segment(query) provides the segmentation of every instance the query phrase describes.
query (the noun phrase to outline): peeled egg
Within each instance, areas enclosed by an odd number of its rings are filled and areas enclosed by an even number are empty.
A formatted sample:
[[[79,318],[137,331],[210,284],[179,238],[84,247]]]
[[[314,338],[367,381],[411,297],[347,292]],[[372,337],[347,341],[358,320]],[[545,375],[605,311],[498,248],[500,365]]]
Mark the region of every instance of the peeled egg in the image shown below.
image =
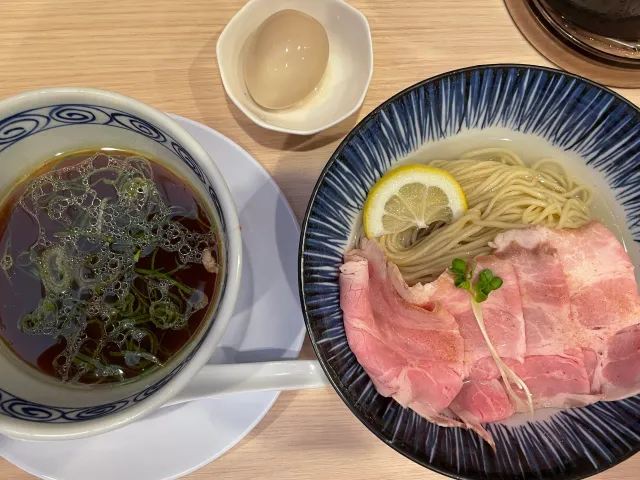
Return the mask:
[[[304,13],[294,10],[282,10],[268,17],[258,28],[249,45],[244,62],[244,78],[249,93],[255,102],[266,109],[283,109],[293,106],[307,97],[317,88],[327,67],[329,54],[329,43],[325,29],[316,19]]]

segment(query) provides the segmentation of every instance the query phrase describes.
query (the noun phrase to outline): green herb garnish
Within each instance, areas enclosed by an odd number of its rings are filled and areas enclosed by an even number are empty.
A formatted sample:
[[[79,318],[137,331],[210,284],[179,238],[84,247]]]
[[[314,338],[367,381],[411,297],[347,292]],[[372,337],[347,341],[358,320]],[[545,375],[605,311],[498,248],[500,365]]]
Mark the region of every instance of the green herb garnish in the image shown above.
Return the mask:
[[[468,263],[461,259],[457,258],[452,261],[452,264],[448,271],[455,275],[454,283],[457,288],[461,288],[467,291],[474,299],[478,303],[484,302],[492,291],[499,289],[503,283],[502,279],[498,276],[494,276],[491,270],[487,269],[482,270],[474,285],[473,280],[475,269],[475,265],[470,268]]]

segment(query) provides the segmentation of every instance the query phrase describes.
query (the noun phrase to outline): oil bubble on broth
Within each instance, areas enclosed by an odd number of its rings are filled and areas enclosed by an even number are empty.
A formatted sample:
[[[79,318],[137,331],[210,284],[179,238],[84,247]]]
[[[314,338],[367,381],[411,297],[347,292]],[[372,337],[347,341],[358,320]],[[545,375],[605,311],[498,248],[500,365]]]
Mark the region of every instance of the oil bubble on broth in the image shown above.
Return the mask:
[[[131,152],[110,149],[69,153],[46,164],[14,189],[3,203],[0,224],[0,296],[0,337],[20,359],[41,372],[65,382],[90,384],[119,382],[137,377],[165,364],[180,352],[198,332],[218,291],[220,256],[215,222],[195,190],[184,180],[154,160]]]

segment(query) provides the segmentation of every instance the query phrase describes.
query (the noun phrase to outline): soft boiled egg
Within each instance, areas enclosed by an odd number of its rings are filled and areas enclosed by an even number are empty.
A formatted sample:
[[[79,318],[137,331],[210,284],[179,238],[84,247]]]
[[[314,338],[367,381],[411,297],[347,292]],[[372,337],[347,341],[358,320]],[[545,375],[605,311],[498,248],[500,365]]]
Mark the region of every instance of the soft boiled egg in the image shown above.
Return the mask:
[[[279,11],[269,17],[262,23],[249,41],[244,60],[244,78],[249,93],[253,100],[263,108],[275,110],[283,109],[293,106],[306,98],[317,89],[327,67],[329,54],[329,41],[324,27],[314,18],[299,11],[289,9]]]

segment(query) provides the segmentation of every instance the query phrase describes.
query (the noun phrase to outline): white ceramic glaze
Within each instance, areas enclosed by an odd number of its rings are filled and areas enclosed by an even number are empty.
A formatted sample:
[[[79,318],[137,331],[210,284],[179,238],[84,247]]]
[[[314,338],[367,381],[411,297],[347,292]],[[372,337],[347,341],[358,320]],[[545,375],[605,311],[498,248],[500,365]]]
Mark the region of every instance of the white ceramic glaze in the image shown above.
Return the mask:
[[[328,128],[342,121],[358,110],[363,103],[373,72],[373,50],[369,25],[365,16],[357,10],[341,0],[250,0],[229,22],[217,41],[217,58],[223,85],[229,97],[240,110],[257,124],[265,128],[290,134],[310,135]],[[313,17],[323,25],[327,33],[330,45],[329,64],[317,93],[299,105],[285,110],[273,111],[265,110],[255,103],[248,93],[243,77],[243,49],[252,34],[263,21],[276,12],[285,9],[299,10]]]
[[[118,94],[85,88],[56,88],[25,93],[0,102],[0,192],[5,196],[11,187],[38,165],[60,152],[99,146],[127,148],[151,154],[189,180],[225,226],[223,248],[226,261],[223,292],[216,308],[211,309],[207,323],[189,346],[167,365],[137,381],[116,387],[74,388],[48,378],[17,360],[4,344],[0,345],[0,433],[18,438],[44,440],[76,438],[99,434],[130,423],[166,403],[186,386],[212,355],[222,337],[233,311],[240,284],[242,242],[236,208],[224,178],[207,153],[193,137],[168,116],[140,102]]]
[[[295,360],[297,361],[287,361],[224,365],[209,365],[204,367],[192,380],[186,388],[166,404],[168,406],[200,399],[230,394],[275,391],[298,390],[324,387],[329,385],[328,380],[317,361]]]
[[[234,313],[224,336],[205,369],[223,363],[272,361],[294,359],[298,356],[305,334],[297,287],[297,256],[299,237],[299,226],[284,196],[268,173],[244,150],[221,134],[193,121],[173,116],[209,153],[227,181],[237,207],[243,231],[243,260],[240,292]],[[233,394],[162,408],[140,421],[106,434],[84,439],[59,442],[27,442],[0,436],[0,455],[26,471],[49,480],[111,480],[115,479],[168,480],[183,476],[220,456],[247,435],[268,411],[279,395],[275,390],[241,394]],[[170,439],[156,432],[171,431]]]

